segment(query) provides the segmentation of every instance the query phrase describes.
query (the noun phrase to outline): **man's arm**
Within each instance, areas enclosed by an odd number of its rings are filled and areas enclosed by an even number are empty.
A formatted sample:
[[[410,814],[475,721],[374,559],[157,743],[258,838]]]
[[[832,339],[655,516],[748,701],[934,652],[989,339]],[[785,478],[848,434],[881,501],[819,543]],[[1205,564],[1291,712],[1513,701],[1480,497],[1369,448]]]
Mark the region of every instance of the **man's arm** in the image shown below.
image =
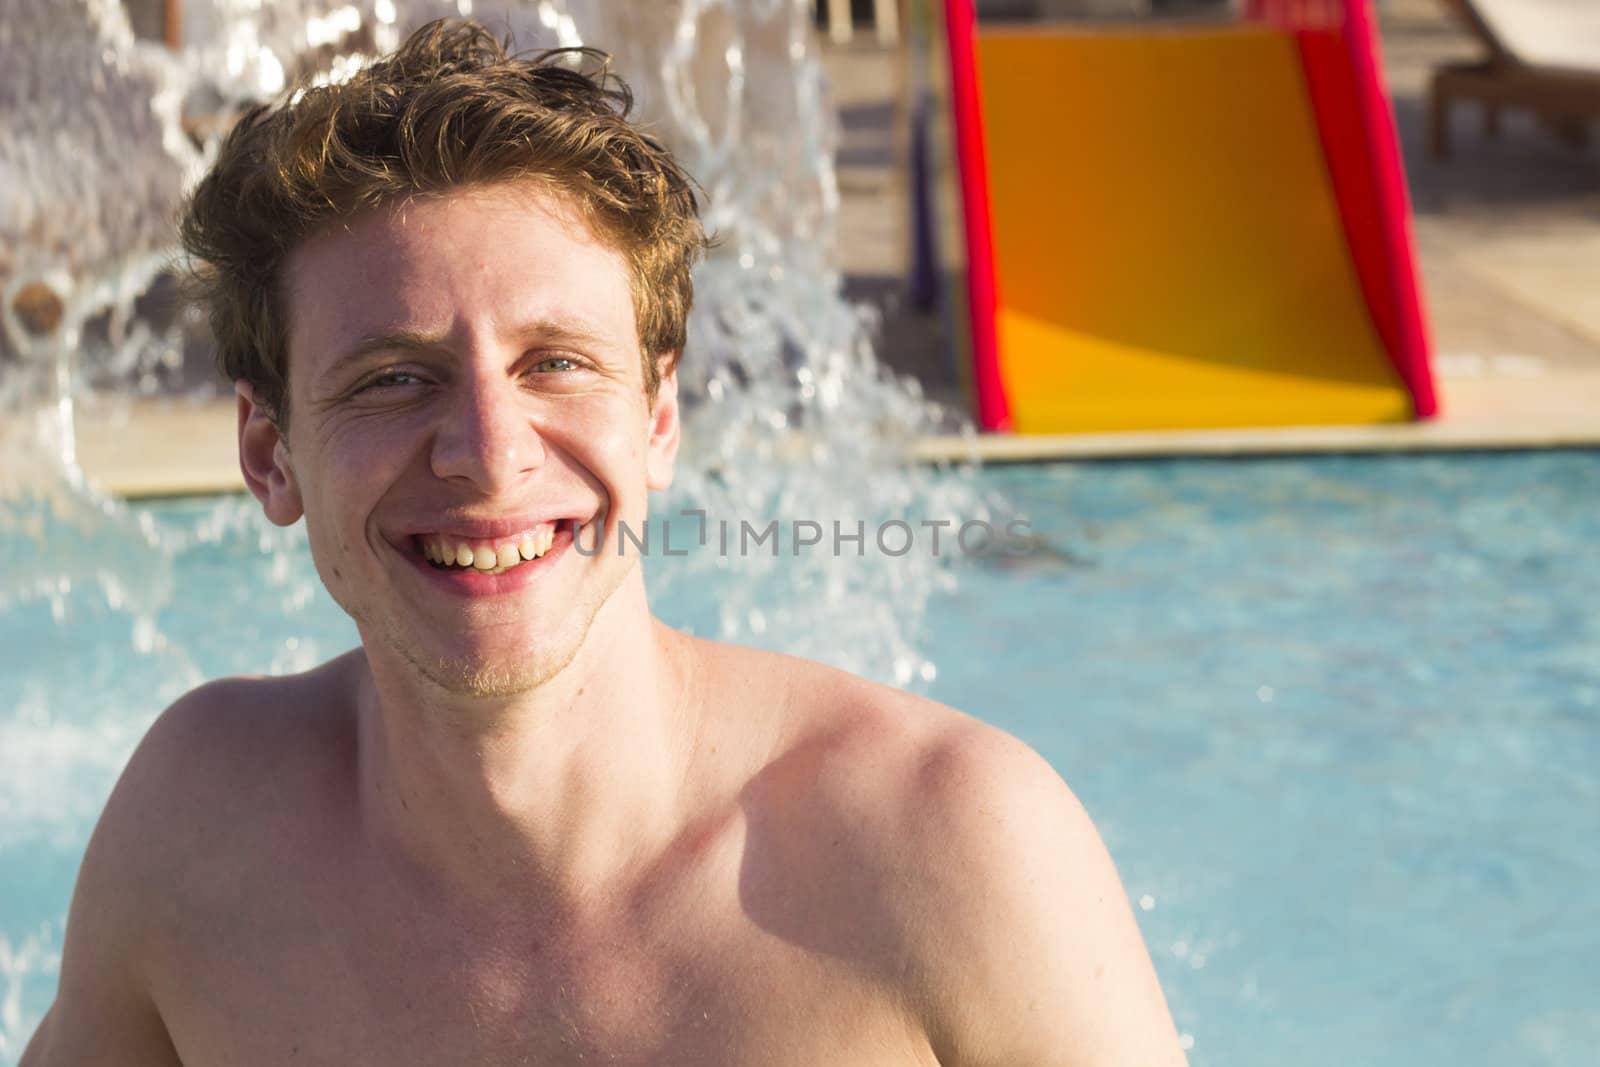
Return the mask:
[[[1050,1067],[1121,1065],[1181,1067],[1186,1061],[1150,959],[1114,866],[1095,828],[1074,795],[1042,758],[1007,734],[976,724],[956,731],[935,745],[920,763],[917,850],[929,875],[911,894],[914,928],[919,931],[920,1002],[933,1049],[944,1067]]]
[[[153,797],[162,790],[174,743],[174,719],[184,714],[181,704],[164,714],[135,752],[111,796],[88,845],[73,896],[65,934],[57,997],[22,1055],[19,1067],[71,1067],[82,1064],[125,1064],[134,1067],[182,1067],[154,1003],[144,975],[145,934],[150,928],[151,872],[162,829],[155,825]]]

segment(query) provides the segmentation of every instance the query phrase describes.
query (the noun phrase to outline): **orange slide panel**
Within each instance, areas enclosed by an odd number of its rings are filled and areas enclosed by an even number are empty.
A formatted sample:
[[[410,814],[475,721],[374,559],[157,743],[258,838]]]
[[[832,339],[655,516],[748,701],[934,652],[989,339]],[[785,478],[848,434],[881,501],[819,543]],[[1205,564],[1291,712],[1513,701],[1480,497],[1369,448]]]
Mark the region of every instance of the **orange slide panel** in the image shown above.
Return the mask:
[[[999,295],[1000,372],[1018,432],[1074,432],[1406,421],[1413,417],[1411,401],[1374,328],[1346,242],[1293,36],[1269,28],[1242,26],[1129,31],[983,30],[978,37]]]

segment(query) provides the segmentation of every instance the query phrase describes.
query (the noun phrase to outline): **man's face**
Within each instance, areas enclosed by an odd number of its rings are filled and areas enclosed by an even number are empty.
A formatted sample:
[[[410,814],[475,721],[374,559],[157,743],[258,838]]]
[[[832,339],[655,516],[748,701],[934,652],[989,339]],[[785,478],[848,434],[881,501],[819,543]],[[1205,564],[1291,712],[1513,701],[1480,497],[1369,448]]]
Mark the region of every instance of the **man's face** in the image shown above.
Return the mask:
[[[507,694],[526,690],[557,674],[580,649],[596,614],[638,563],[610,548],[589,556],[573,548],[575,520],[586,553],[601,519],[638,529],[646,513],[647,491],[670,483],[677,438],[676,377],[666,375],[654,406],[644,394],[641,355],[625,259],[596,239],[576,212],[557,196],[534,185],[487,186],[385,208],[328,231],[296,250],[287,265],[290,412],[287,440],[280,440],[246,395],[242,400],[241,449],[248,479],[274,522],[292,522],[303,510],[314,558],[323,582],[356,621],[370,655],[392,651],[453,693]]]

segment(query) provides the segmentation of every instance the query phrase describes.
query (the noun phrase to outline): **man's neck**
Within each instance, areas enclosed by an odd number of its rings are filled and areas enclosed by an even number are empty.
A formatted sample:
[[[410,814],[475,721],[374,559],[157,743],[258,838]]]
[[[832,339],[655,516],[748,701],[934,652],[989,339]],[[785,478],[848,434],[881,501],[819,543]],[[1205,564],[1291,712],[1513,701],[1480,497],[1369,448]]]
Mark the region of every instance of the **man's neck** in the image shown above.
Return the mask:
[[[387,650],[369,650],[358,701],[359,771],[363,820],[377,850],[409,867],[420,883],[492,909],[497,902],[538,898],[556,913],[571,915],[605,907],[607,898],[668,846],[693,806],[686,785],[700,721],[691,691],[697,675],[690,641],[651,618],[637,571],[602,607],[571,664],[532,691],[499,700],[444,693]]]

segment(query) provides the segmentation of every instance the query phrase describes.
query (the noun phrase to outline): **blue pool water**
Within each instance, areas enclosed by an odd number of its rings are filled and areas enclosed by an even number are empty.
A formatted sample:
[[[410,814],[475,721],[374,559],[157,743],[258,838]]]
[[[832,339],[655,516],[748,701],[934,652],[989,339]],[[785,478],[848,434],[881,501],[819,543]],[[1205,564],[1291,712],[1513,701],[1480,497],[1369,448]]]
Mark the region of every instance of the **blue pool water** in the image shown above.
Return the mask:
[[[991,468],[981,480],[1031,521],[1038,549],[1025,558],[951,559],[954,586],[934,597],[920,641],[938,671],[921,689],[1013,732],[1048,756],[1094,814],[1119,867],[1195,1065],[1591,1065],[1600,1042],[1600,667],[1599,452],[1497,456],[1160,462]],[[0,609],[0,1064],[13,1062],[52,990],[62,915],[91,822],[133,742],[163,704],[200,676],[304,667],[349,645],[354,631],[318,588],[295,533],[268,530],[243,502],[172,501],[136,508],[132,523],[177,556],[176,579],[143,621],[125,608],[132,591],[85,579]],[[658,613],[702,630],[716,617],[717,583],[671,581],[672,559],[651,561]],[[0,565],[22,566],[29,550],[2,534]],[[754,639],[785,648],[786,634],[769,629]]]

